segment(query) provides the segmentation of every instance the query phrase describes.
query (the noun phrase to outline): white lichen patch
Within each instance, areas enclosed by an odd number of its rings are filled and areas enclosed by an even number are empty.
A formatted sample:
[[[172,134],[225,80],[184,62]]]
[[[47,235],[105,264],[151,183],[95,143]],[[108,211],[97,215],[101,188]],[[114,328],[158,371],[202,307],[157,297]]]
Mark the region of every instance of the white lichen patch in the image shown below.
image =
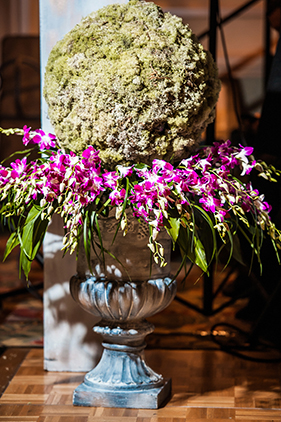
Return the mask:
[[[205,51],[188,26],[183,24],[181,19],[163,11],[153,3],[140,0],[132,0],[126,4],[113,4],[89,15],[71,30],[53,49],[49,57],[45,77],[44,95],[49,107],[49,117],[61,146],[80,154],[89,144],[100,150],[100,156],[105,165],[112,169],[118,163],[144,162],[149,164],[154,158],[179,159],[185,157],[193,146],[199,143],[202,132],[214,117],[214,110],[220,88],[216,66],[210,54]]]

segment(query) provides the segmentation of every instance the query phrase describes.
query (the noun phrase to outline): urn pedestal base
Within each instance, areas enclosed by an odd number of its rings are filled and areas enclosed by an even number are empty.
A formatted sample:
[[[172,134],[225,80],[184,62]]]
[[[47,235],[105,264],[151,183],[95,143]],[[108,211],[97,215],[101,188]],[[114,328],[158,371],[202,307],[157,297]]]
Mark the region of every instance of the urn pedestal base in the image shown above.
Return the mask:
[[[144,320],[140,322],[123,323],[118,324],[107,321],[102,321],[94,327],[94,331],[102,334],[104,341],[102,344],[104,349],[101,359],[97,366],[92,370],[86,374],[84,382],[75,389],[73,397],[73,404],[79,406],[111,407],[132,408],[146,408],[155,409],[160,407],[170,397],[171,391],[171,379],[163,379],[162,375],[156,373],[147,365],[144,359],[144,349],[146,345],[144,341],[145,336],[153,331],[154,327],[151,323]]]
[[[171,379],[163,379],[164,382],[162,386],[156,388],[131,390],[101,390],[99,386],[88,386],[84,383],[79,385],[74,392],[73,399],[73,404],[79,406],[107,407],[120,408],[139,408],[156,409],[160,407],[168,400],[171,394]]]

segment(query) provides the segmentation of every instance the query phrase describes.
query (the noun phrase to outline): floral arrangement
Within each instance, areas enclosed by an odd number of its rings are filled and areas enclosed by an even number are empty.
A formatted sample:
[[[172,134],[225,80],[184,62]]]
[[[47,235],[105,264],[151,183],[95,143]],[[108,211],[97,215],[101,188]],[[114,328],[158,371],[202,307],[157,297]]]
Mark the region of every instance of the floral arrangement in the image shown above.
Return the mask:
[[[0,129],[6,135],[16,133],[23,136],[23,141],[25,145],[38,147],[44,153],[42,157],[28,164],[26,155],[23,159],[17,159],[8,167],[0,166],[0,215],[5,217],[14,230],[7,244],[5,258],[16,245],[21,246],[20,263],[27,277],[31,263],[40,247],[53,214],[61,215],[65,229],[64,248],[72,253],[78,250],[80,238],[83,237],[86,252],[89,257],[91,245],[94,241],[93,232],[98,235],[98,247],[102,249],[102,235],[99,229],[99,216],[108,216],[110,209],[115,208],[118,227],[126,235],[127,225],[126,212],[131,208],[135,217],[143,220],[148,224],[150,231],[148,243],[155,260],[161,266],[165,265],[163,248],[156,239],[161,227],[165,227],[173,242],[179,244],[184,262],[187,258],[200,267],[204,272],[208,272],[209,265],[218,254],[221,244],[228,246],[229,258],[232,256],[235,237],[238,231],[247,239],[258,259],[264,234],[269,235],[276,252],[281,243],[281,233],[271,221],[269,216],[270,206],[264,201],[264,197],[248,183],[244,183],[234,175],[237,169],[241,176],[249,174],[254,168],[261,176],[271,179],[274,169],[254,160],[251,147],[232,147],[229,142],[216,142],[213,146],[202,148],[195,154],[183,160],[176,166],[164,160],[154,159],[152,165],[138,164],[127,166],[119,165],[112,171],[103,168],[98,151],[90,146],[79,155],[73,152],[67,153],[58,147],[55,136],[39,130],[33,131],[25,126],[22,130],[18,129]]]
[[[24,145],[28,148],[23,159],[16,159],[8,168],[0,164],[0,215],[9,225],[12,231],[5,252],[5,258],[15,246],[20,245],[20,264],[27,278],[33,260],[42,244],[48,225],[54,214],[61,215],[65,231],[63,250],[77,253],[82,238],[89,265],[91,246],[104,250],[99,223],[100,217],[107,217],[113,208],[118,222],[114,240],[118,230],[127,231],[127,213],[130,208],[136,218],[145,222],[150,227],[147,242],[156,263],[165,266],[164,250],[158,239],[159,230],[164,227],[174,243],[178,244],[182,253],[182,266],[187,258],[207,272],[212,261],[218,257],[222,245],[226,246],[230,260],[237,242],[238,231],[246,238],[259,261],[263,235],[269,235],[276,252],[280,245],[281,235],[269,218],[270,207],[258,191],[235,176],[237,172],[247,176],[254,168],[261,176],[272,179],[275,169],[255,161],[250,147],[232,147],[229,142],[217,142],[212,146],[195,150],[201,140],[201,132],[212,121],[220,87],[216,66],[210,54],[205,51],[188,26],[183,24],[181,19],[163,11],[153,3],[140,0],[132,0],[126,4],[116,4],[105,7],[85,18],[54,47],[49,57],[45,75],[44,95],[49,108],[49,116],[56,135],[25,127],[21,129],[0,129],[4,135],[17,134],[22,136]],[[34,161],[28,162],[28,153],[38,146],[43,155]]]

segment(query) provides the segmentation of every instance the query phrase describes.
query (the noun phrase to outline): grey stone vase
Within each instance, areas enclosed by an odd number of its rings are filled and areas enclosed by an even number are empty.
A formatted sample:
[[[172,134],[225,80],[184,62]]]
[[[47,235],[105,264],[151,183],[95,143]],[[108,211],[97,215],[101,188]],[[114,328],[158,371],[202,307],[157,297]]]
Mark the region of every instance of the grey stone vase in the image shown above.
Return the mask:
[[[162,268],[155,264],[150,264],[150,252],[147,246],[148,239],[147,226],[139,223],[132,215],[128,219],[128,232],[125,238],[120,230],[112,246],[112,241],[117,225],[116,219],[112,217],[105,219],[101,222],[101,227],[103,246],[119,259],[117,261],[106,253],[104,261],[93,252],[91,256],[92,273],[89,272],[84,250],[80,248],[77,264],[77,273],[70,281],[71,294],[81,307],[92,314],[101,317],[101,321],[94,326],[93,330],[102,336],[104,350],[100,361],[97,366],[86,375],[83,383],[78,386],[74,392],[72,404],[80,406],[90,406],[136,408],[157,408],[169,398],[171,391],[171,379],[165,379],[150,368],[144,360],[145,337],[154,330],[154,326],[144,319],[162,310],[170,304],[176,293],[176,282],[170,278],[170,258],[171,244],[169,236],[164,231],[159,234],[158,240],[164,247],[167,266]]]

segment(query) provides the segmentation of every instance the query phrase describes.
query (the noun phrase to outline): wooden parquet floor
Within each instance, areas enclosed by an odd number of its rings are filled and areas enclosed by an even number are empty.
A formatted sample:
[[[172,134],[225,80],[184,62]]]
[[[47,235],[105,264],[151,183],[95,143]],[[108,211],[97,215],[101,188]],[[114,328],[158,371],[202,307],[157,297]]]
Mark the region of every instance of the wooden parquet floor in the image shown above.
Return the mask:
[[[281,421],[281,390],[280,385],[281,363],[261,363],[246,361],[217,350],[146,350],[146,356],[148,364],[166,377],[172,377],[173,382],[172,397],[166,406],[158,410],[138,409],[122,409],[75,407],[72,404],[72,391],[83,379],[84,373],[47,372],[43,371],[43,351],[39,349],[8,349],[0,358],[0,384],[8,384],[0,400],[0,422],[148,422],[177,422],[192,421],[196,422],[210,420],[219,422],[234,421]]]

